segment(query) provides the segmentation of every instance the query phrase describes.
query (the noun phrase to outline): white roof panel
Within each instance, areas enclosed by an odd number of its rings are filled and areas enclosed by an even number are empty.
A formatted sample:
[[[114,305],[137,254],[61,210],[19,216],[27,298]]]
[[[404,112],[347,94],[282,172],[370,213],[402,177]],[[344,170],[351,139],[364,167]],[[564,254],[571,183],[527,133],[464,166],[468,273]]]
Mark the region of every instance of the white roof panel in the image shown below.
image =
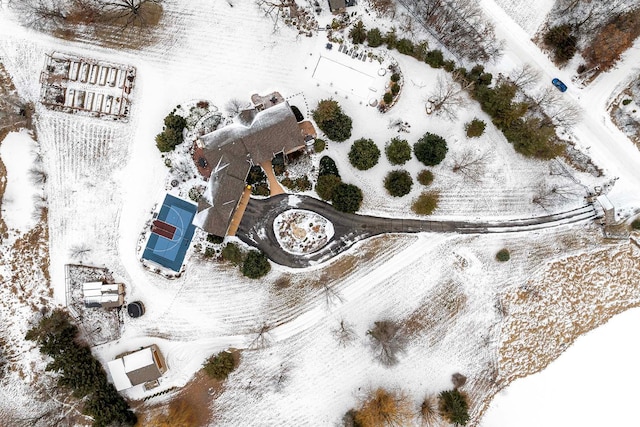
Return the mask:
[[[154,364],[152,353],[150,348],[146,348],[126,356],[123,358],[124,364],[125,372],[130,372]]]
[[[123,360],[121,358],[108,362],[108,367],[115,387],[117,391],[124,390],[133,387],[129,379],[126,374],[124,365]]]

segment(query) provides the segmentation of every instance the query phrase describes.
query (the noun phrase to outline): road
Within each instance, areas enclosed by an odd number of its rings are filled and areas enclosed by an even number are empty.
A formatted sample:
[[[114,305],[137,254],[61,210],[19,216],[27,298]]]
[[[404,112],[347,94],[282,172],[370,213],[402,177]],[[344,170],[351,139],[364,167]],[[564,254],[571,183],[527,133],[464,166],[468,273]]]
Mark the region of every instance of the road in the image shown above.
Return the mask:
[[[588,221],[597,218],[597,213],[593,206],[588,204],[580,208],[538,217],[497,221],[477,221],[427,220],[396,218],[389,218],[342,213],[336,210],[329,204],[317,199],[305,196],[281,194],[267,199],[250,199],[236,235],[242,241],[261,250],[275,263],[294,268],[302,268],[324,262],[347,250],[357,242],[370,237],[386,233],[411,233],[428,232],[474,234],[505,233],[527,231],[555,227],[566,224]],[[273,225],[277,216],[290,209],[301,209],[314,212],[328,219],[333,225],[335,234],[326,246],[311,254],[299,255],[286,252],[277,241]]]

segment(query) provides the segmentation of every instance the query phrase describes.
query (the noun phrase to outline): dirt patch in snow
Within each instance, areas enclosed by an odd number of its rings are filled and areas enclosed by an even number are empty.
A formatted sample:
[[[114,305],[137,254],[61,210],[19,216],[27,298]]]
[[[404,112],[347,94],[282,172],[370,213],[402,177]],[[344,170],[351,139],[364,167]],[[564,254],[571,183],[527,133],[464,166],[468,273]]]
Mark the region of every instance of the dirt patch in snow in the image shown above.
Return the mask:
[[[324,247],[327,243],[334,235],[334,231],[332,223],[320,215],[310,211],[298,210],[287,210],[275,218],[274,224],[275,234],[279,244],[287,252],[295,254],[307,254],[312,253]]]

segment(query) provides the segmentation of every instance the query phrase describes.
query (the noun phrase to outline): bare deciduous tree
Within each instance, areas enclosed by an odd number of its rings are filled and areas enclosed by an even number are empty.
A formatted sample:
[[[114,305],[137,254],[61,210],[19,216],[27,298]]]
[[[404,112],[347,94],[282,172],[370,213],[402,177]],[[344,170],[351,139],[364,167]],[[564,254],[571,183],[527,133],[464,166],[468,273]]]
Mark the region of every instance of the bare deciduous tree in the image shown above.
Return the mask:
[[[283,22],[284,15],[290,8],[295,6],[295,0],[256,0],[256,4],[263,13],[272,20],[273,24],[272,30],[275,34],[279,30]]]
[[[92,249],[85,243],[82,243],[71,246],[69,250],[69,254],[72,259],[76,259],[80,261],[84,260],[88,256]]]
[[[332,286],[326,282],[322,282],[322,290],[325,298],[325,302],[327,309],[334,305],[336,305],[344,301],[341,294]]]
[[[398,357],[400,353],[404,352],[406,344],[406,340],[399,325],[392,321],[379,321],[374,323],[374,327],[366,333],[370,339],[370,345],[376,359],[384,366],[391,366],[398,363]]]
[[[249,349],[260,349],[268,347],[270,343],[270,338],[268,334],[271,329],[271,325],[265,323],[260,326],[254,331],[255,335],[254,339],[250,343],[248,346]]]
[[[534,68],[531,64],[527,63],[512,70],[509,76],[509,80],[517,86],[522,89],[526,89],[534,85],[539,81],[540,77],[539,71]]]
[[[232,98],[227,102],[225,106],[225,110],[229,116],[235,116],[239,114],[243,110],[249,107],[250,103],[246,101],[241,100],[237,98]]]
[[[110,0],[102,3],[101,8],[102,12],[101,17],[102,21],[115,26],[125,29],[135,29],[137,30],[149,28],[156,25],[160,20],[162,13],[161,0]]]
[[[380,16],[387,16],[392,19],[395,19],[396,13],[396,8],[395,3],[391,0],[369,0],[369,5],[370,3],[372,9]]]
[[[424,427],[431,427],[439,425],[440,417],[437,406],[437,402],[435,396],[427,395],[424,399],[420,407],[419,416],[421,423]]]
[[[452,172],[461,174],[464,178],[466,180],[474,182],[480,182],[485,173],[486,167],[492,157],[489,151],[481,151],[470,149],[466,149],[452,156]]]
[[[452,120],[457,117],[457,110],[467,105],[467,100],[465,90],[452,78],[448,77],[448,75],[439,75],[434,88],[427,100],[432,103],[433,110],[437,115],[441,115]]]
[[[356,335],[352,325],[343,319],[342,318],[337,328],[332,330],[333,334],[335,335],[338,342],[341,346],[346,347],[355,340]]]
[[[412,14],[423,27],[446,46],[455,55],[464,57],[470,61],[479,62],[485,62],[496,58],[502,49],[502,42],[496,38],[493,24],[485,18],[481,8],[475,0],[458,0],[454,1],[440,0],[398,0]]]
[[[558,203],[562,201],[566,201],[573,200],[582,195],[580,190],[575,186],[568,183],[564,184],[556,183],[551,184],[545,181],[541,181],[537,183],[532,201],[535,204],[546,210]]]

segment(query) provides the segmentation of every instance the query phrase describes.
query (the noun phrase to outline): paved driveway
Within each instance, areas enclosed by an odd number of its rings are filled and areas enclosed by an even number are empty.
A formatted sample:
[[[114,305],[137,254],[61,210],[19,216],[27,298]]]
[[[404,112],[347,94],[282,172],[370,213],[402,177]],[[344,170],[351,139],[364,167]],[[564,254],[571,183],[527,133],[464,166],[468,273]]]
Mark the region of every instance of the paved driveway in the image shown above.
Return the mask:
[[[236,236],[246,243],[261,250],[275,263],[294,268],[303,268],[326,261],[346,250],[355,243],[366,238],[385,233],[441,232],[471,234],[504,233],[555,227],[560,225],[591,220],[597,218],[597,213],[593,206],[589,204],[579,208],[555,214],[531,218],[488,222],[447,221],[389,218],[342,213],[334,209],[330,204],[308,196],[282,194],[265,199],[250,199]],[[273,227],[274,220],[281,213],[290,209],[300,209],[312,211],[326,218],[333,223],[335,234],[328,244],[314,253],[302,255],[291,254],[283,250],[277,241]]]

